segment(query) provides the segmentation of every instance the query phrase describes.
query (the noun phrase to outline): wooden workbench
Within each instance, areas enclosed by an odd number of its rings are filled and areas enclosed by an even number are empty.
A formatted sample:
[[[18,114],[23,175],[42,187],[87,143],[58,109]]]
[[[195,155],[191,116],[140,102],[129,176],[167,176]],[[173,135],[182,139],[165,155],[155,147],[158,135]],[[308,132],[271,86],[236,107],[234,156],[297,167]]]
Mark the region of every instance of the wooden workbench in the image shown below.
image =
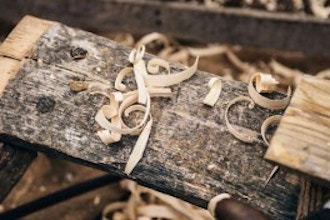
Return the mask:
[[[136,138],[126,136],[118,143],[111,146],[104,145],[95,134],[99,127],[94,120],[95,113],[105,100],[102,96],[90,95],[87,91],[76,93],[69,89],[69,80],[98,79],[109,80],[112,84],[118,72],[124,67],[129,65],[127,59],[130,49],[121,46],[107,39],[57,23],[26,16],[7,38],[0,48],[1,61],[6,67],[6,71],[1,73],[3,89],[3,94],[0,101],[0,140],[11,145],[39,151],[107,171],[115,175],[124,176],[123,170]],[[223,80],[222,98],[213,109],[203,105],[202,101],[208,91],[207,83],[213,74],[198,71],[191,79],[173,87],[173,97],[169,99],[163,98],[152,99],[152,114],[155,121],[144,157],[130,177],[142,184],[175,196],[205,208],[210,198],[219,193],[226,192],[257,207],[276,219],[292,219],[295,215],[299,185],[297,176],[282,169],[265,188],[263,183],[274,166],[263,159],[265,149],[260,138],[253,144],[244,144],[232,136],[227,129],[224,122],[224,111],[229,101],[239,95],[247,95],[247,87],[245,83]],[[231,110],[229,117],[234,125],[257,132],[263,120],[270,115],[281,112],[273,112],[259,107],[249,110],[240,104]],[[71,57],[70,51],[78,46],[89,52],[84,59],[76,60]],[[172,64],[173,71],[183,69],[182,65]]]

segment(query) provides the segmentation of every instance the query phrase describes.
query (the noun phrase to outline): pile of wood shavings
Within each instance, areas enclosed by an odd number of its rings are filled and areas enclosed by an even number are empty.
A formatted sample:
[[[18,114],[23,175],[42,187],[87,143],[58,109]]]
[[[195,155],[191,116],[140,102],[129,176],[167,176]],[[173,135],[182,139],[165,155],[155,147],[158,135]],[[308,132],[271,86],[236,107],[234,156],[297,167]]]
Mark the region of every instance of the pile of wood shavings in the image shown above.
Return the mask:
[[[207,210],[201,209],[188,203],[167,195],[150,189],[136,184],[134,181],[127,180],[123,180],[120,185],[123,190],[130,192],[130,196],[128,201],[122,202],[118,202],[112,203],[105,207],[102,213],[102,220],[150,220],[154,219],[193,220],[212,220],[213,218]]]
[[[213,219],[206,210],[193,206],[173,197],[168,196],[147,188],[138,185],[131,181],[128,182],[124,181],[123,188],[131,192],[133,192],[127,202],[112,203],[103,210],[103,219],[112,219],[116,220],[123,219],[151,219],[156,217],[170,219]],[[125,45],[130,46],[146,45],[148,51],[164,59],[176,62],[187,64],[190,59],[198,56],[203,58],[221,55],[225,56],[228,60],[240,73],[235,75],[230,72],[221,74],[224,78],[231,79],[237,79],[242,81],[249,82],[251,77],[258,71],[265,72],[264,68],[242,61],[236,54],[241,49],[238,47],[232,47],[225,45],[211,45],[196,48],[189,46],[185,46],[174,40],[162,34],[156,33],[152,33],[143,37],[135,44],[134,39],[132,35],[128,34],[116,35],[115,40]],[[285,87],[296,85],[305,73],[299,70],[289,68],[275,60],[271,60],[267,65],[266,72],[270,72],[275,76],[279,83]],[[204,103],[213,106],[220,96],[221,88],[221,80],[217,79],[213,79],[210,83],[210,96],[204,100]],[[272,116],[263,123],[261,127],[261,134],[267,146],[269,144],[265,134],[269,126],[279,122],[281,116]],[[316,74],[317,77],[330,79],[330,70],[327,69]],[[276,165],[265,182],[265,186],[277,170]],[[274,88],[267,88],[267,84],[262,86],[261,90],[271,92]],[[146,202],[141,196],[146,194],[149,198]],[[188,213],[194,213],[193,216]]]
[[[71,90],[78,92],[87,89],[93,94],[101,94],[109,99],[109,104],[103,105],[96,114],[95,119],[96,123],[103,129],[96,133],[103,143],[109,145],[120,141],[123,135],[139,136],[126,164],[125,173],[129,175],[142,157],[148,141],[153,122],[151,111],[151,97],[171,97],[172,93],[170,87],[188,79],[196,72],[199,60],[198,55],[193,65],[179,72],[171,73],[170,66],[167,61],[157,58],[153,58],[146,64],[144,59],[145,47],[143,44],[138,44],[137,49],[133,49],[129,55],[128,59],[133,67],[126,67],[119,72],[115,81],[115,89],[118,91],[112,91],[110,86],[101,84],[94,82],[90,83],[78,81],[71,81],[69,84]],[[125,123],[123,116],[128,117],[131,113],[137,111],[142,112],[143,116],[142,120],[132,127]],[[134,74],[137,90],[131,91],[127,91],[127,87],[123,82],[124,78],[130,73]],[[166,74],[161,74],[161,68],[165,69]]]
[[[257,72],[268,72],[275,78],[284,89],[290,85],[294,90],[302,78],[306,73],[298,69],[289,68],[273,58],[268,61],[259,61],[255,63],[250,63],[242,60],[237,54],[242,52],[242,48],[238,46],[221,45],[217,44],[211,44],[203,46],[194,47],[185,45],[165,35],[158,33],[152,33],[142,37],[135,43],[132,35],[128,34],[123,34],[117,35],[113,39],[128,46],[140,45],[144,44],[149,52],[169,61],[178,62],[188,65],[189,61],[197,56],[200,56],[200,63],[199,68],[205,71],[212,72],[225,78],[226,79],[234,79],[239,81],[248,82],[253,74]],[[316,77],[324,79],[330,79],[330,69],[326,69],[315,73]],[[221,64],[217,59],[225,59]],[[227,62],[229,66],[223,66],[223,62]],[[213,66],[211,71],[208,66]]]

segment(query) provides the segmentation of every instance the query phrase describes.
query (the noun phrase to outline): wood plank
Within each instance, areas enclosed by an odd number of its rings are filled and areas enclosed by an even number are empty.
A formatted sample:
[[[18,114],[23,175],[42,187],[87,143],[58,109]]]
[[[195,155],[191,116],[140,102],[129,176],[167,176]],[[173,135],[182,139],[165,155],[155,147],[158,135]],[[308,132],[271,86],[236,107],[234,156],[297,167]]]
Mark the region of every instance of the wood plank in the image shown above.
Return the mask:
[[[305,178],[301,178],[301,190],[300,190],[298,203],[297,210],[297,214],[296,219],[304,219],[308,216],[315,212],[320,211],[321,207],[329,200],[330,194],[330,189],[322,186]]]
[[[330,81],[317,79],[312,77],[305,77],[298,86],[288,108],[287,108],[279,126],[273,138],[266,154],[265,158],[281,164],[304,173],[310,176],[315,177],[325,182],[328,186],[330,182]]]
[[[265,148],[259,139],[253,144],[245,144],[239,141],[228,132],[224,120],[224,114],[227,103],[238,95],[247,95],[247,87],[245,83],[223,80],[222,98],[213,109],[201,104],[208,91],[207,83],[213,74],[198,71],[191,79],[173,88],[174,94],[173,98],[157,98],[152,100],[152,114],[155,121],[144,157],[129,177],[144,185],[178,197],[205,208],[210,198],[219,193],[228,192],[238,199],[243,200],[261,209],[275,219],[292,219],[295,214],[299,185],[297,177],[292,173],[281,170],[265,189],[264,182],[274,166],[263,159]],[[121,46],[107,39],[54,22],[37,42],[31,55],[24,63],[14,78],[10,80],[0,101],[0,140],[17,146],[41,151],[123,176],[124,167],[136,138],[125,136],[119,143],[106,147],[95,134],[99,128],[94,119],[95,113],[106,100],[99,95],[91,95],[85,91],[77,93],[70,91],[68,84],[71,79],[109,80],[113,84],[116,76],[121,69],[129,65],[127,59],[130,49]],[[229,118],[235,126],[258,131],[263,120],[270,115],[277,113],[257,107],[251,111],[240,105],[233,107]],[[70,50],[77,47],[87,50],[88,54],[84,59],[76,60],[71,57]],[[55,103],[41,111],[36,106],[46,99]],[[173,70],[183,70],[183,65],[172,64]],[[147,60],[152,56],[147,55]]]
[[[16,184],[21,178],[33,160],[36,156],[36,153],[27,150],[14,147],[0,143],[0,199],[0,203],[5,199],[7,195]]]
[[[0,18],[10,22],[18,22],[21,17],[28,13],[45,18],[60,21],[69,25],[100,32],[125,31],[133,33],[144,34],[156,31],[164,33],[180,38],[198,40],[204,42],[214,42],[236,44],[274,49],[300,51],[308,54],[330,56],[330,48],[325,46],[330,34],[330,21],[300,14],[267,12],[261,10],[229,8],[209,8],[199,5],[168,1],[126,0],[119,1],[115,0],[98,0],[94,1],[82,0],[70,0],[48,1],[38,0],[31,2],[21,1],[3,0],[0,10]]]
[[[21,65],[21,60],[28,54],[35,42],[40,36],[36,33],[37,29],[33,29],[31,25],[35,21],[33,17],[28,16],[20,23],[24,25],[17,26],[8,37],[0,46],[0,99],[7,84],[11,78],[14,78]],[[20,179],[36,156],[36,153],[28,150],[15,147],[0,142],[0,202],[4,200],[7,195]],[[12,47],[14,41],[15,43],[16,47]],[[43,33],[45,30],[38,31]],[[17,38],[18,35],[21,38]]]
[[[31,16],[25,16],[20,23],[21,25],[16,26],[14,29],[5,40],[1,45],[0,50],[0,55],[3,56],[9,57],[14,59],[21,60],[26,57],[31,53],[33,45],[39,38],[48,28],[51,22],[39,19],[37,23],[36,21],[37,19]]]

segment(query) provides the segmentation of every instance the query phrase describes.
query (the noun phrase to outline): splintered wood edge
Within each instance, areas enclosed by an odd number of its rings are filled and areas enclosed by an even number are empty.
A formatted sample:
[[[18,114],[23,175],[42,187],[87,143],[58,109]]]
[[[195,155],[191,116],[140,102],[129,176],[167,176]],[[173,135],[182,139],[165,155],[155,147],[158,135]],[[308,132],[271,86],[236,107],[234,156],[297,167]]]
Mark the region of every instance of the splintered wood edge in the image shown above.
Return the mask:
[[[0,98],[9,80],[15,76],[19,69],[23,60],[31,54],[34,45],[44,32],[47,31],[50,26],[53,22],[41,19],[28,15],[24,17],[12,31],[5,40],[0,46]]]
[[[314,77],[305,77],[301,82],[296,90],[288,108],[286,110],[280,124],[271,141],[270,145],[264,157],[267,159],[316,178],[327,185],[330,185],[330,81],[317,79]]]
[[[26,57],[30,55],[32,49],[34,44],[40,37],[49,27],[53,22],[41,19],[28,15],[23,18],[13,30],[5,40],[0,47],[0,55],[9,57],[14,59],[21,60]]]

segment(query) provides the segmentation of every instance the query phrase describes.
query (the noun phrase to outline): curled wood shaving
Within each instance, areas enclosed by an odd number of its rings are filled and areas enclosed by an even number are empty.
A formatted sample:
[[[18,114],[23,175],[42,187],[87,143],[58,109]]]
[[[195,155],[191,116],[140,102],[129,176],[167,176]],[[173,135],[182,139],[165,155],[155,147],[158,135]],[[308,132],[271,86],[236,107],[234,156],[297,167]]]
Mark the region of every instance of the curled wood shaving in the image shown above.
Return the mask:
[[[161,205],[155,205],[151,204],[153,205],[147,205],[139,207],[138,206],[137,213],[138,215],[142,215],[144,217],[149,217],[150,219],[155,218],[176,219],[175,218],[178,216],[174,214],[173,210],[169,207]]]
[[[322,71],[321,71],[316,74],[316,77],[322,79],[330,79],[330,69],[326,69]]]
[[[118,111],[119,103],[114,94],[110,94],[109,97],[110,101],[110,105],[105,105],[99,110],[98,117],[95,118],[96,122],[102,127],[107,130],[102,130],[97,132],[98,136],[99,136],[103,143],[108,144],[114,143],[119,141],[121,138],[121,132],[111,131],[105,128],[109,123],[107,119],[110,119],[111,123],[112,126],[120,128],[121,127],[120,120],[118,115]]]
[[[171,86],[177,84],[178,84],[183,81],[188,79],[196,72],[198,64],[199,58],[200,57],[197,57],[194,64],[190,67],[180,72],[164,75],[149,75],[149,74],[145,76],[145,80],[147,85],[149,86],[156,87],[164,87]]]
[[[274,100],[267,98],[264,96],[263,96],[257,92],[253,84],[256,80],[256,79],[260,74],[261,73],[257,73],[253,75],[252,74],[248,87],[248,91],[250,96],[253,100],[256,103],[261,106],[272,110],[281,109],[285,108],[288,104],[290,100],[291,92],[291,88],[290,86],[288,87],[286,97],[280,100]]]
[[[255,80],[256,84],[256,89],[258,93],[269,93],[274,91],[279,83],[276,79],[273,78],[271,74],[258,73]]]
[[[171,54],[167,57],[167,59],[175,62],[179,62],[184,64],[187,65],[188,63],[189,58],[189,54],[187,50],[184,48],[180,48],[179,50]]]
[[[230,194],[226,193],[222,193],[222,194],[217,195],[214,197],[209,201],[207,209],[208,209],[208,210],[211,214],[211,215],[215,217],[215,210],[218,203],[222,200],[231,198]]]
[[[226,53],[228,51],[228,47],[227,46],[219,45],[209,45],[208,47],[202,48],[196,48],[188,47],[187,49],[190,55],[196,57],[198,56],[201,57],[213,56]]]
[[[233,125],[231,125],[228,118],[228,114],[230,107],[236,103],[241,101],[245,101],[249,102],[249,106],[248,104],[249,109],[251,109],[254,107],[254,103],[252,99],[248,97],[244,96],[239,96],[230,101],[228,105],[227,106],[225,113],[225,119],[226,125],[230,133],[232,134],[238,139],[244,142],[249,143],[253,143],[257,138],[256,134],[253,132],[249,132],[249,130],[245,130],[244,134],[235,129]]]
[[[142,45],[147,45],[151,43],[152,42],[157,41],[163,44],[165,48],[169,47],[170,43],[170,42],[167,36],[164,35],[156,32],[143,36],[136,44],[137,48],[138,47]]]
[[[164,88],[181,82],[191,77],[197,69],[198,58],[193,66],[178,73],[170,74],[170,68],[169,63],[161,59],[153,59],[149,61],[147,67],[143,59],[145,51],[145,46],[141,45],[137,49],[133,49],[129,55],[128,59],[131,64],[133,64],[133,68],[127,67],[120,71],[115,82],[115,88],[120,91],[126,91],[127,88],[123,81],[127,74],[134,72],[136,83],[138,87],[136,91],[129,91],[125,93],[119,92],[113,92],[109,94],[108,91],[95,91],[92,93],[105,95],[110,101],[110,105],[105,105],[96,113],[95,120],[103,129],[97,133],[103,143],[108,144],[120,141],[122,135],[140,135],[130,155],[125,168],[125,173],[129,175],[142,157],[148,141],[153,121],[150,113],[151,105],[151,97],[167,97],[172,96],[171,88]],[[128,126],[123,120],[123,116],[128,117],[132,111],[142,111],[144,114],[143,118],[132,127]],[[160,67],[164,68],[169,75],[152,75],[148,73],[156,74],[160,72]]]
[[[310,7],[312,11],[315,16],[320,18],[325,19],[329,18],[330,12],[330,7],[326,7],[325,4],[326,4],[326,0],[309,0]]]
[[[127,75],[132,72],[133,72],[133,68],[129,67],[125,67],[127,68],[122,69],[117,76],[115,82],[115,88],[120,91],[126,91],[126,85],[124,85],[122,81],[123,81],[123,80],[126,76]]]
[[[220,95],[222,88],[222,83],[220,79],[215,77],[214,77],[212,78],[211,78],[208,84],[210,91],[207,95],[203,101],[203,103],[212,107],[214,106],[218,99]]]
[[[169,75],[170,73],[170,66],[168,62],[162,59],[156,58],[152,59],[148,62],[147,68],[148,72],[152,74],[156,74],[160,72],[160,67],[164,68],[167,72]]]
[[[270,125],[279,124],[282,117],[281,115],[274,115],[272,116],[271,116],[265,120],[262,124],[261,129],[261,134],[263,139],[267,146],[269,146],[269,142],[266,137],[266,132],[268,128]]]
[[[231,50],[227,50],[226,53],[226,55],[228,59],[235,67],[244,72],[248,74],[250,74],[256,71],[255,67],[247,63],[240,60]]]
[[[145,51],[145,46],[143,45],[139,47],[138,48],[137,50],[133,49],[129,56],[129,60],[133,65],[135,67],[133,67],[135,78],[137,84],[139,96],[138,94],[138,102],[141,104],[146,104],[147,100],[147,93],[145,83],[145,81],[143,77],[147,75],[147,71],[146,69],[144,60],[142,59],[144,55]]]
[[[131,154],[130,155],[124,172],[128,175],[132,172],[134,168],[141,159],[143,155],[151,130],[152,122],[153,124],[152,118],[150,118],[150,119],[146,124],[139,137],[135,145]]]
[[[213,219],[207,210],[202,210],[192,205],[178,199],[150,189],[138,185],[134,182],[129,180],[123,180],[120,184],[122,188],[127,190],[131,192],[130,198],[123,205],[123,202],[112,203],[103,210],[102,215],[102,220],[108,220],[107,216],[111,216],[112,214],[113,220],[116,213],[124,220],[137,219],[146,219],[153,220],[151,219],[188,220],[211,220]]]
[[[263,139],[267,146],[269,146],[269,142],[266,137],[266,132],[269,126],[275,124],[279,124],[282,117],[281,115],[273,115],[268,118],[262,123],[261,130],[261,134]],[[269,175],[264,184],[265,187],[269,182],[270,180],[275,174],[279,168],[279,166],[275,166]]]
[[[280,83],[282,84],[286,83],[286,85],[290,85],[292,82],[296,88],[297,84],[298,85],[305,73],[301,72],[301,71],[296,69],[292,69],[282,64],[275,60],[272,60],[269,64],[269,66],[275,74],[276,74],[285,79]]]

